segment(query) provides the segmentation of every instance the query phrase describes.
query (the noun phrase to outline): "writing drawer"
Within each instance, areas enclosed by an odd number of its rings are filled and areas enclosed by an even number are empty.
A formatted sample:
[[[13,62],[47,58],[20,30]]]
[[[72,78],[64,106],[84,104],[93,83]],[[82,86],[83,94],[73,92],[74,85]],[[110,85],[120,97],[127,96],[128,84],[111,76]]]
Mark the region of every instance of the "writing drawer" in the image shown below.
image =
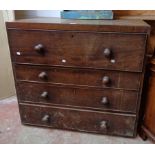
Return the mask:
[[[10,48],[12,54],[12,58],[14,62],[22,63],[41,64],[51,65],[58,66],[66,66],[95,68],[110,69],[114,70],[137,71],[142,71],[144,54],[145,50],[145,44],[146,36],[143,34],[104,33],[83,32],[61,31],[47,31],[33,30],[29,31],[19,30],[8,30]]]
[[[134,128],[135,126],[135,119],[136,119],[134,115],[128,115],[118,114],[112,113],[98,112],[87,110],[78,110],[70,108],[62,108],[45,106],[41,106],[27,105],[21,104],[19,105],[20,109],[21,119],[24,124],[34,125],[41,126],[56,128],[61,129],[65,129],[78,131],[91,132],[105,134],[118,135],[131,137],[135,136]]]
[[[75,85],[91,86],[104,88],[105,87],[117,88],[128,89],[139,90],[140,84],[140,74],[138,73],[120,72],[116,71],[96,70],[90,69],[92,70],[84,69],[78,69],[72,68],[68,69],[68,68],[48,67],[38,66],[18,65],[15,65],[15,69],[16,75],[17,80],[30,81],[35,81],[49,83],[57,83]]]
[[[58,85],[39,84],[35,83],[19,82],[17,84],[17,90],[18,98],[20,102],[27,102],[54,105],[64,106],[77,107],[88,108],[100,110],[106,110],[119,111],[135,113],[137,108],[138,93],[134,91],[117,90],[113,89],[100,89],[77,87],[73,87]]]

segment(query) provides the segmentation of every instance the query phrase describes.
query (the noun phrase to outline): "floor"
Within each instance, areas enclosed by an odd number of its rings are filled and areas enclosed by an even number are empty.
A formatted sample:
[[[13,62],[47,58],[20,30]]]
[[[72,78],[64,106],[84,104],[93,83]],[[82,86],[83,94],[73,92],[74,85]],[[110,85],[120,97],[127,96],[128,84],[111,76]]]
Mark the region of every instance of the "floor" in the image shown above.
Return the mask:
[[[136,138],[126,138],[110,136],[92,134],[75,132],[65,131],[61,130],[49,129],[34,127],[27,126],[21,125],[16,97],[12,97],[4,100],[0,100],[0,143],[18,143],[26,143],[31,144],[35,143],[36,144],[41,143],[62,144],[66,143],[69,144],[73,143],[75,144],[79,143],[84,144],[88,143],[89,144],[93,143],[96,144],[111,144],[118,143],[118,144],[122,143],[126,144],[127,143],[131,144],[133,143],[137,144],[138,143],[145,143],[149,144],[152,142],[148,140],[147,141],[143,141],[138,135]]]

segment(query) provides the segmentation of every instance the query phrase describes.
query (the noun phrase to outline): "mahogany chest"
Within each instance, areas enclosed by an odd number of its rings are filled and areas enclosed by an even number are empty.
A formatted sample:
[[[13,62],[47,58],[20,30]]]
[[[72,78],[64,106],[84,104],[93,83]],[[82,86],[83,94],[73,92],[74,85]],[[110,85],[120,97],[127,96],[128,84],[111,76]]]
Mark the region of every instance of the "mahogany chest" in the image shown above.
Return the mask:
[[[146,48],[146,44],[150,29],[149,25],[142,21],[128,20],[64,20],[56,18],[46,18],[42,19],[36,19],[20,20],[6,23],[7,30],[15,82],[21,120],[23,124],[62,129],[114,135],[132,137],[136,136],[137,126],[145,68]]]

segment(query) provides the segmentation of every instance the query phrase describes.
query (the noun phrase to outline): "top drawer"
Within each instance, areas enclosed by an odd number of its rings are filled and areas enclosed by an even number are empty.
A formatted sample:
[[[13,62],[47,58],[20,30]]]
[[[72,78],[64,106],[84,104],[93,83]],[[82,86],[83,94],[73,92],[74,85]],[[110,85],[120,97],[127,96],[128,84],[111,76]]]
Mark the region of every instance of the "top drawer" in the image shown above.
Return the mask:
[[[142,34],[104,33],[94,32],[86,32],[64,31],[52,31],[30,30],[17,30],[8,30],[9,42],[13,60],[14,62],[23,63],[44,64],[48,65],[61,66],[86,67],[91,68],[96,68],[117,70],[134,71],[142,71],[144,54],[145,52],[145,45],[146,35]],[[43,46],[35,46],[39,44]],[[104,50],[108,48],[110,50]]]

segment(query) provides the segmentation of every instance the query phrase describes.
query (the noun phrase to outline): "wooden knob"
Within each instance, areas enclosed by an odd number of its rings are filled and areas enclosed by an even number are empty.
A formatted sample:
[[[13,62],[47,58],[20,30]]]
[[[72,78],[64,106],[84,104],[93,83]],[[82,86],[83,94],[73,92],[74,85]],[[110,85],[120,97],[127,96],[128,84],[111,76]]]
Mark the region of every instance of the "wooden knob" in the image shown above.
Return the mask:
[[[50,116],[46,114],[46,115],[43,116],[42,121],[43,122],[48,123],[50,120]]]
[[[105,85],[110,83],[110,78],[108,76],[104,76],[102,79],[103,84],[105,84]]]
[[[47,77],[47,73],[46,72],[42,72],[37,76],[41,79],[46,79]]]
[[[37,44],[39,45],[34,46],[34,50],[39,53],[42,54],[44,54],[44,46],[41,44]]]
[[[101,101],[102,104],[104,105],[108,105],[109,103],[109,102],[107,97],[103,97]]]
[[[47,98],[48,97],[48,93],[49,92],[46,91],[42,92],[41,96],[40,94],[41,98]]]
[[[111,53],[110,49],[106,48],[105,48],[103,54],[104,52],[104,56],[107,58],[110,58],[111,57]]]
[[[107,121],[101,121],[100,124],[100,128],[103,129],[107,129],[108,125]]]

